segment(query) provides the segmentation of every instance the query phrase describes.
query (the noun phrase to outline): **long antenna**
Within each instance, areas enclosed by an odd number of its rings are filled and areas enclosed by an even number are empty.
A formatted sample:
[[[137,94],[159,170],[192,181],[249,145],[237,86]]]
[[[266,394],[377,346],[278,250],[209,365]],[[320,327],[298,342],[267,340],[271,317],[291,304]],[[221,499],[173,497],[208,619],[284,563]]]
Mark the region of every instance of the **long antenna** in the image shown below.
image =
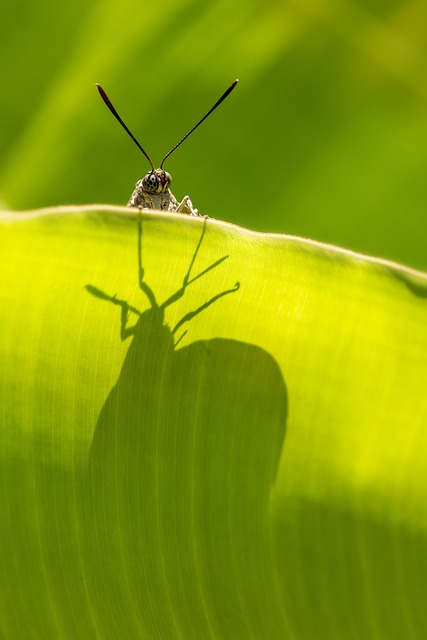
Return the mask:
[[[162,168],[163,164],[168,157],[186,140],[205,119],[220,105],[236,86],[238,82],[238,79],[236,79],[214,105],[206,114],[186,135],[166,154],[162,160],[160,165],[160,169]],[[100,89],[99,84],[97,89]],[[127,127],[126,130],[130,133]]]
[[[152,161],[146,152],[129,129],[123,121],[116,110],[103,89],[97,82],[96,84],[97,88],[101,97],[106,105],[131,138],[147,159],[148,160],[153,171],[155,171],[154,165]],[[224,95],[222,99],[225,97]]]

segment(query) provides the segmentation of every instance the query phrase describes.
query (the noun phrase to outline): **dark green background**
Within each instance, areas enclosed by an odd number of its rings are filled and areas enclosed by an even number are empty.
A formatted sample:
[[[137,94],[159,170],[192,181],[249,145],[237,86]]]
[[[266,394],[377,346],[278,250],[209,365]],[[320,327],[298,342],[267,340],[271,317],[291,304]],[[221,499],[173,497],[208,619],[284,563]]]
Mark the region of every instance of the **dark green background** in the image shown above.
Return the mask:
[[[221,0],[209,3],[192,0],[153,2],[76,0],[59,4],[23,1],[3,6],[0,18],[1,86],[0,115],[0,200],[3,207],[23,209],[70,203],[126,203],[135,182],[149,169],[146,161],[102,104],[92,83],[101,83],[128,124],[156,163],[214,102],[236,76],[241,84],[222,107],[165,164],[174,177],[173,191],[180,200],[187,192],[201,212],[255,229],[301,235],[427,269],[427,215],[427,4],[413,1]]]

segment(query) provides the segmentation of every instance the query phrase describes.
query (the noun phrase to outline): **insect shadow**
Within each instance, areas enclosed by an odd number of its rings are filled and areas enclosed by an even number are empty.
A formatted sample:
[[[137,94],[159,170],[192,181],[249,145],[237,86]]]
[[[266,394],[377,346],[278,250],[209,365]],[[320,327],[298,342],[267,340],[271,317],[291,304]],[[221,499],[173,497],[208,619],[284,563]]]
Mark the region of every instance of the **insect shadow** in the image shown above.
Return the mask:
[[[174,342],[174,336],[181,327],[224,296],[236,292],[240,287],[240,283],[236,282],[234,286],[215,295],[195,310],[189,312],[170,330],[164,324],[164,313],[167,308],[184,296],[188,286],[198,280],[217,267],[229,257],[228,255],[223,256],[192,278],[191,273],[205,235],[207,220],[204,220],[202,232],[181,287],[161,304],[157,302],[154,292],[144,280],[144,271],[142,261],[142,222],[140,213],[138,219],[138,285],[147,298],[150,305],[149,309],[143,313],[125,301],[114,296],[110,296],[92,285],[85,286],[89,293],[103,300],[113,303],[121,308],[121,323],[120,336],[123,341],[132,336],[138,336],[142,333],[139,325],[143,325],[148,330],[153,323],[157,328],[160,326],[165,329],[162,333],[170,333],[166,342],[172,342],[175,348],[188,331],[183,332],[178,340]],[[130,312],[140,318],[135,325],[131,327],[127,326]],[[158,343],[155,348],[159,347]]]
[[[87,583],[93,585],[92,605],[107,626],[115,625],[116,637],[194,637],[194,627],[198,637],[226,636],[231,627],[236,631],[233,637],[245,637],[249,625],[258,637],[280,637],[281,629],[277,628],[281,607],[272,564],[271,539],[268,516],[271,494],[283,447],[287,413],[287,391],[279,366],[271,355],[256,345],[226,338],[203,339],[181,348],[184,325],[239,289],[239,283],[210,297],[204,304],[186,314],[171,328],[164,324],[164,310],[184,296],[187,289],[229,258],[225,255],[194,276],[193,271],[204,244],[206,221],[181,287],[160,305],[145,279],[142,261],[142,213],[138,223],[138,283],[151,307],[142,313],[127,302],[88,284],[87,292],[120,308],[120,339],[132,338],[121,371],[101,410],[93,436],[84,489],[85,516],[87,524]],[[136,324],[129,326],[129,315],[137,316]],[[260,583],[274,586],[260,590]],[[117,594],[111,606],[111,593]]]

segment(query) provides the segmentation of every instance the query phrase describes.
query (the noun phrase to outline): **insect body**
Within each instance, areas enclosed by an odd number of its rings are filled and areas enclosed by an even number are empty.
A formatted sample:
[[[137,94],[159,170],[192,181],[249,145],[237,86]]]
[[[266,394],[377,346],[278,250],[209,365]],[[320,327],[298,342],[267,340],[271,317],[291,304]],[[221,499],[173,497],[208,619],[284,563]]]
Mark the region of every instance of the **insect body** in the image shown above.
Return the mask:
[[[96,85],[103,100],[109,109],[148,160],[152,170],[136,183],[135,189],[129,199],[128,206],[142,208],[164,210],[193,215],[199,215],[197,210],[193,206],[189,196],[185,196],[180,203],[171,192],[169,188],[172,181],[171,175],[162,168],[165,161],[204,120],[217,108],[236,86],[238,80],[235,80],[209,111],[205,115],[163,158],[158,169],[156,169],[151,159],[121,118],[112,104],[102,87],[98,84]]]
[[[194,209],[191,200],[187,194],[179,204],[175,197],[171,192],[169,188],[172,181],[171,175],[160,168],[151,171],[143,178],[136,183],[135,187],[127,206],[173,211],[180,213],[185,213],[198,216],[198,209]]]

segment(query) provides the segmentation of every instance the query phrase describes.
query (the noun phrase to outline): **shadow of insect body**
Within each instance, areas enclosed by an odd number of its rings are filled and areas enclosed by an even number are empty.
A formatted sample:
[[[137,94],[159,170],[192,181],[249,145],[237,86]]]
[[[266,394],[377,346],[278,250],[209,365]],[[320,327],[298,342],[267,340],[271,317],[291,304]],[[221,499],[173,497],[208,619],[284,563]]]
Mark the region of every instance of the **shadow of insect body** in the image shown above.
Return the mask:
[[[260,595],[259,585],[271,582],[271,553],[267,514],[285,435],[288,393],[280,370],[272,356],[256,345],[223,338],[198,341],[176,350],[183,336],[183,325],[239,289],[239,283],[210,297],[202,306],[185,314],[172,329],[164,325],[164,310],[184,296],[186,289],[229,257],[222,257],[195,276],[191,275],[206,232],[206,222],[181,287],[161,305],[143,278],[141,215],[138,238],[139,284],[151,307],[143,313],[123,301],[88,284],[90,294],[121,307],[121,340],[132,337],[120,374],[99,415],[93,438],[84,488],[89,540],[88,566],[95,582],[93,598],[105,624],[114,624],[119,638],[143,632],[149,637],[194,637],[194,628],[198,628],[198,637],[211,637],[213,627],[220,637],[227,637],[227,629],[234,628],[236,637],[245,637],[248,623],[260,637],[279,637],[275,612],[279,596],[270,589]],[[116,613],[103,603],[112,591],[117,594],[117,584],[127,585],[128,593],[121,592],[115,605],[120,612],[120,630]],[[129,314],[137,316],[136,325],[128,326]],[[160,632],[158,628],[176,630],[172,633]],[[211,612],[206,611],[206,600],[211,602]]]
[[[171,398],[164,398],[165,378],[177,346],[188,331],[184,331],[177,340],[175,337],[183,326],[225,296],[236,292],[240,286],[239,281],[231,288],[218,293],[196,309],[185,314],[171,330],[164,322],[165,310],[184,296],[187,288],[226,260],[229,256],[223,256],[195,276],[190,277],[205,234],[207,221],[205,220],[200,238],[181,287],[160,305],[157,301],[154,292],[144,280],[144,271],[142,263],[142,224],[140,215],[138,219],[138,277],[139,287],[149,301],[150,308],[142,313],[126,301],[107,294],[91,285],[87,285],[88,292],[97,297],[120,307],[121,311],[120,337],[122,341],[132,338],[117,384],[113,389],[104,407],[104,412],[108,411],[112,402],[122,406],[122,416],[128,418],[121,426],[120,437],[122,441],[130,420],[138,430],[158,416],[161,408],[159,402],[170,404]],[[101,449],[103,460],[114,443],[110,442],[109,430],[99,428],[103,421],[99,420],[91,448],[91,457]],[[133,327],[128,324],[130,313],[138,318]],[[131,446],[130,455],[137,455],[129,433]]]

